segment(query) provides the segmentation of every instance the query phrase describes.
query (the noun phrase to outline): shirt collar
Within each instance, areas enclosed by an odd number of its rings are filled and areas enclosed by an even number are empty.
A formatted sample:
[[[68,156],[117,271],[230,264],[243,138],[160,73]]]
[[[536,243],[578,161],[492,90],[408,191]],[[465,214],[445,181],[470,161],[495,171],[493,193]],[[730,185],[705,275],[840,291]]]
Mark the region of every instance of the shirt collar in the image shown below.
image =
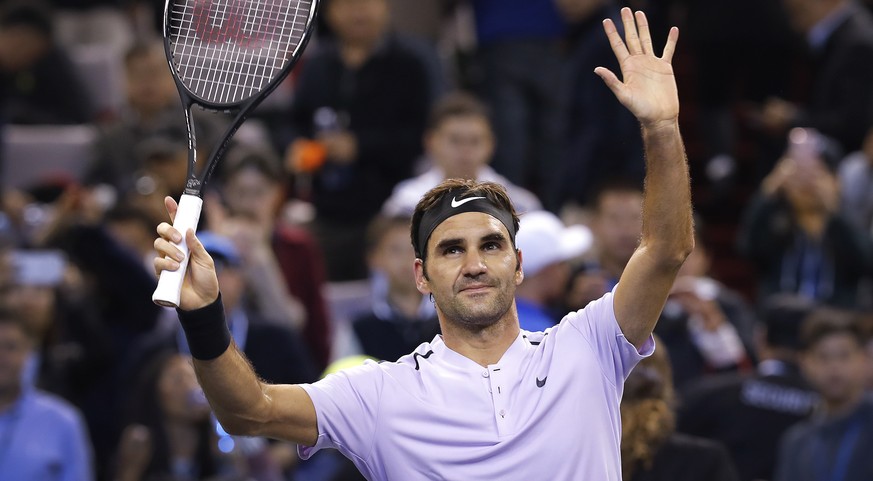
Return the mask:
[[[471,359],[453,350],[445,345],[442,335],[438,335],[433,346],[434,352],[441,360],[452,366],[463,370],[467,370],[479,372],[485,369],[504,369],[518,372],[520,366],[528,350],[533,349],[533,347],[525,337],[520,329],[514,342],[513,341],[497,363],[484,367],[480,365]]]

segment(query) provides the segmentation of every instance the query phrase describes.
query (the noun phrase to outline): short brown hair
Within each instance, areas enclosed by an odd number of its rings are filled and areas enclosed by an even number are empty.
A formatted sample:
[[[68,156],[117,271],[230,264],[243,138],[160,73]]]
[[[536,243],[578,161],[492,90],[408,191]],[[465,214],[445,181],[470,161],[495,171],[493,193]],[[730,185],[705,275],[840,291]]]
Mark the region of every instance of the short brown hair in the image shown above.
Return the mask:
[[[485,196],[488,201],[510,213],[512,218],[514,231],[517,232],[519,227],[519,218],[504,187],[494,182],[478,182],[473,180],[457,179],[447,179],[426,193],[415,207],[410,227],[410,235],[414,250],[417,257],[424,260],[427,254],[427,245],[419,245],[418,234],[424,213],[437,206],[448,193],[461,191],[459,197],[478,196]]]
[[[476,97],[468,93],[461,91],[457,91],[446,94],[435,103],[430,112],[426,126],[426,131],[432,131],[437,129],[450,118],[463,117],[479,117],[490,123],[490,116],[487,107]]]
[[[801,349],[807,351],[813,348],[826,337],[839,334],[847,334],[856,340],[859,346],[863,348],[867,341],[867,337],[861,324],[859,316],[856,312],[828,307],[821,307],[812,311],[803,321],[800,332]]]

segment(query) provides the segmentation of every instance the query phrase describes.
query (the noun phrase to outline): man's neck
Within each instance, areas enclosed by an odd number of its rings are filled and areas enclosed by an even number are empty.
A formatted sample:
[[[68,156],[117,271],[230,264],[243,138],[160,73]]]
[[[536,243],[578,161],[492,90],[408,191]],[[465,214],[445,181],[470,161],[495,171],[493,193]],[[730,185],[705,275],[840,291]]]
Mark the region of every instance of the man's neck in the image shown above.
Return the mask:
[[[520,330],[516,309],[514,304],[504,317],[492,325],[482,329],[471,330],[452,322],[441,320],[442,336],[444,342],[448,348],[472,360],[483,367],[497,363],[515,340]]]

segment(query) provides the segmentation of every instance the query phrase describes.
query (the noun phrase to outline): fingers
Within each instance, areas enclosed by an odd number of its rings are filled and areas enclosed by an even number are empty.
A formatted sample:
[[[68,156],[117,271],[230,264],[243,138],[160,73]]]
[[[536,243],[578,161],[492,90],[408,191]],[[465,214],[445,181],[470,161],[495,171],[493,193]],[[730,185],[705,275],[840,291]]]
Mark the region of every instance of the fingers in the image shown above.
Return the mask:
[[[654,55],[654,51],[648,23],[645,13],[641,11],[637,11],[635,14],[635,19],[639,34],[639,40],[642,50],[642,52],[648,55]]]
[[[630,8],[626,7],[621,10],[621,16],[625,34],[625,41],[621,37],[614,23],[609,18],[603,21],[604,30],[608,38],[613,51],[620,64],[631,55],[655,55],[653,43],[647,18],[644,12],[640,11],[633,12]],[[664,50],[660,58],[668,62],[672,61],[679,34],[678,27],[671,27]]]
[[[663,53],[661,57],[665,62],[671,63],[679,35],[679,30],[675,26],[670,29]]]
[[[178,207],[178,205],[174,199],[167,195],[164,199],[164,204],[167,211],[169,215],[171,222],[175,222],[175,217]]]
[[[605,19],[603,22],[603,27],[613,51],[620,64],[629,56],[628,50],[620,36],[614,24],[611,19]]]
[[[625,41],[629,52],[633,55],[637,55],[643,53],[635,22],[634,17],[630,8],[626,7],[621,9],[621,17],[625,32]]]
[[[153,263],[156,275],[160,275],[162,271],[167,270],[174,271],[180,267],[180,262],[184,260],[184,255],[177,245],[182,239],[178,231],[169,224],[165,222],[157,226],[157,232],[159,236],[154,242],[153,246],[158,254]]]

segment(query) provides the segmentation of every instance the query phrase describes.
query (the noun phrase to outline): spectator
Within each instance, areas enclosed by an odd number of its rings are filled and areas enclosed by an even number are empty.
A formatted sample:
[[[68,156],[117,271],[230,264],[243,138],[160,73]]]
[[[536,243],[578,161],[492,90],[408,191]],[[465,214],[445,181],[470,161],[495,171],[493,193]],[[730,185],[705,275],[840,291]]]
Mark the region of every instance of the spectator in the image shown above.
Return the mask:
[[[427,64],[417,50],[389,31],[387,0],[331,0],[324,5],[323,15],[336,36],[336,40],[320,44],[301,71],[291,114],[296,136],[307,139],[316,139],[325,151],[325,162],[313,176],[312,199],[317,214],[312,227],[321,248],[333,254],[326,259],[329,280],[337,281],[367,278],[362,239],[371,216],[376,214],[396,183],[410,176],[414,162],[421,152],[421,139],[431,91]],[[295,170],[295,149],[291,148],[289,156],[290,167]]]
[[[201,479],[244,480],[246,470],[239,457],[241,452],[232,450],[232,443],[220,444],[210,413],[209,405],[197,382],[193,368],[186,356],[165,351],[152,360],[139,379],[137,388],[131,397],[129,421],[124,430],[118,449],[114,479],[121,481],[155,481],[169,479],[183,481],[192,481]]]
[[[859,282],[868,271],[873,253],[869,236],[849,222],[839,211],[839,187],[833,172],[829,170],[819,150],[813,144],[808,152],[795,148],[789,149],[770,174],[765,178],[757,195],[746,209],[740,233],[739,247],[741,252],[755,263],[759,273],[758,289],[760,298],[764,299],[777,292],[799,294],[822,303],[851,308],[855,306],[858,299]]]
[[[85,174],[85,180],[88,185],[105,184],[113,187],[119,192],[125,192],[135,188],[136,172],[143,168],[141,156],[137,155],[136,146],[148,138],[166,138],[185,139],[186,133],[183,114],[169,69],[162,43],[139,43],[131,47],[124,56],[126,104],[118,120],[100,126],[100,133],[93,146],[94,157]],[[198,139],[201,145],[210,145],[207,139],[211,127],[201,129],[198,123]],[[200,149],[199,154],[206,155],[205,149]]]
[[[773,478],[779,439],[790,426],[806,418],[817,404],[818,397],[801,375],[798,361],[800,322],[814,309],[814,304],[806,299],[789,295],[775,295],[766,301],[757,338],[759,363],[755,372],[750,374],[734,372],[703,378],[689,386],[683,393],[678,416],[678,431],[719,441],[726,446],[737,468],[740,481],[750,481]]]
[[[427,297],[417,291],[413,271],[410,267],[414,262],[415,256],[409,238],[410,217],[392,217],[376,216],[369,226],[366,239],[368,264],[371,271],[372,308],[370,312],[360,314],[353,319],[352,326],[364,354],[382,360],[394,361],[412,351],[420,344],[432,340],[440,331],[435,309]]]
[[[590,248],[593,241],[591,232],[587,227],[576,225],[568,227],[556,216],[546,211],[536,211],[520,216],[520,226],[516,241],[522,256],[524,279],[516,290],[516,303],[521,329],[529,331],[543,331],[555,325],[561,318],[557,311],[555,303],[561,301],[570,275],[570,261],[582,255]]]
[[[695,224],[695,248],[681,268],[661,315],[656,331],[670,351],[674,383],[680,391],[701,377],[727,371],[750,371],[755,360],[753,332],[756,321],[754,312],[741,295],[709,276],[710,253],[701,236],[702,225],[698,220]]]
[[[23,321],[10,311],[3,310],[0,314],[0,432],[4,441],[0,471],[5,479],[26,480],[53,479],[75,481],[93,479],[91,448],[84,422],[78,411],[66,401],[23,383],[22,378],[32,344]]]
[[[560,132],[560,104],[561,42],[566,28],[552,0],[472,0],[479,59],[482,71],[481,91],[491,110],[497,142],[494,163],[495,170],[513,183],[540,191],[548,180],[559,158]]]
[[[485,106],[469,94],[458,92],[446,95],[435,105],[430,114],[424,140],[426,154],[432,165],[427,171],[415,177],[400,182],[381,209],[388,215],[402,215],[411,216],[417,202],[427,191],[446,179],[453,178],[496,182],[505,186],[516,208],[522,213],[540,209],[540,201],[530,192],[514,184],[487,165],[491,160],[495,143],[490,121]]]
[[[864,396],[864,389],[870,367],[870,360],[865,350],[866,342],[856,316],[848,312],[824,308],[815,311],[804,321],[801,332],[802,364],[804,373],[821,396],[821,406],[812,419],[795,425],[782,437],[774,481],[816,481],[824,479],[840,479],[846,481],[865,481],[873,478],[873,466],[868,455],[873,449],[873,402]]]
[[[641,185],[645,170],[642,141],[638,135],[639,125],[636,119],[613,98],[597,76],[591,73],[596,66],[603,66],[615,70],[618,66],[607,39],[602,34],[601,19],[610,18],[620,27],[619,7],[615,0],[561,0],[555,2],[568,24],[566,58],[563,64],[562,85],[561,139],[562,153],[547,179],[546,188],[542,193],[549,209],[556,212],[568,203],[585,205],[601,183],[616,177],[631,179]]]
[[[777,98],[771,98],[764,104],[759,119],[763,127],[781,138],[792,127],[808,127],[817,129],[838,141],[845,152],[860,150],[863,137],[873,124],[873,91],[870,87],[873,82],[873,15],[853,0],[789,0],[784,2],[792,26],[806,37],[812,57],[812,84],[808,101],[800,105]]]
[[[622,479],[629,481],[733,481],[738,480],[735,470],[726,451],[722,445],[713,441],[675,433],[675,415],[673,411],[674,394],[668,354],[664,348],[658,348],[653,355],[643,360],[630,374],[625,382],[620,408],[622,429],[621,449],[622,467]]]
[[[221,200],[215,199],[207,204],[205,213],[212,229],[232,239],[243,260],[243,271],[252,294],[249,299],[264,317],[290,322],[302,334],[318,371],[328,364],[331,353],[331,328],[325,299],[323,293],[325,278],[324,259],[318,245],[306,230],[280,221],[277,216],[283,197],[283,177],[279,159],[271,150],[259,148],[240,146],[230,150],[221,168]]]
[[[0,12],[0,117],[11,124],[73,124],[90,122],[94,116],[94,107],[69,58],[53,39],[51,11],[39,3],[16,1],[5,5]]]
[[[643,192],[640,186],[634,182],[623,180],[610,180],[602,184],[593,197],[593,213],[590,224],[594,239],[594,259],[580,265],[571,276],[565,303],[570,310],[578,310],[613,289],[631,256],[637,247],[642,229],[642,208]]]

